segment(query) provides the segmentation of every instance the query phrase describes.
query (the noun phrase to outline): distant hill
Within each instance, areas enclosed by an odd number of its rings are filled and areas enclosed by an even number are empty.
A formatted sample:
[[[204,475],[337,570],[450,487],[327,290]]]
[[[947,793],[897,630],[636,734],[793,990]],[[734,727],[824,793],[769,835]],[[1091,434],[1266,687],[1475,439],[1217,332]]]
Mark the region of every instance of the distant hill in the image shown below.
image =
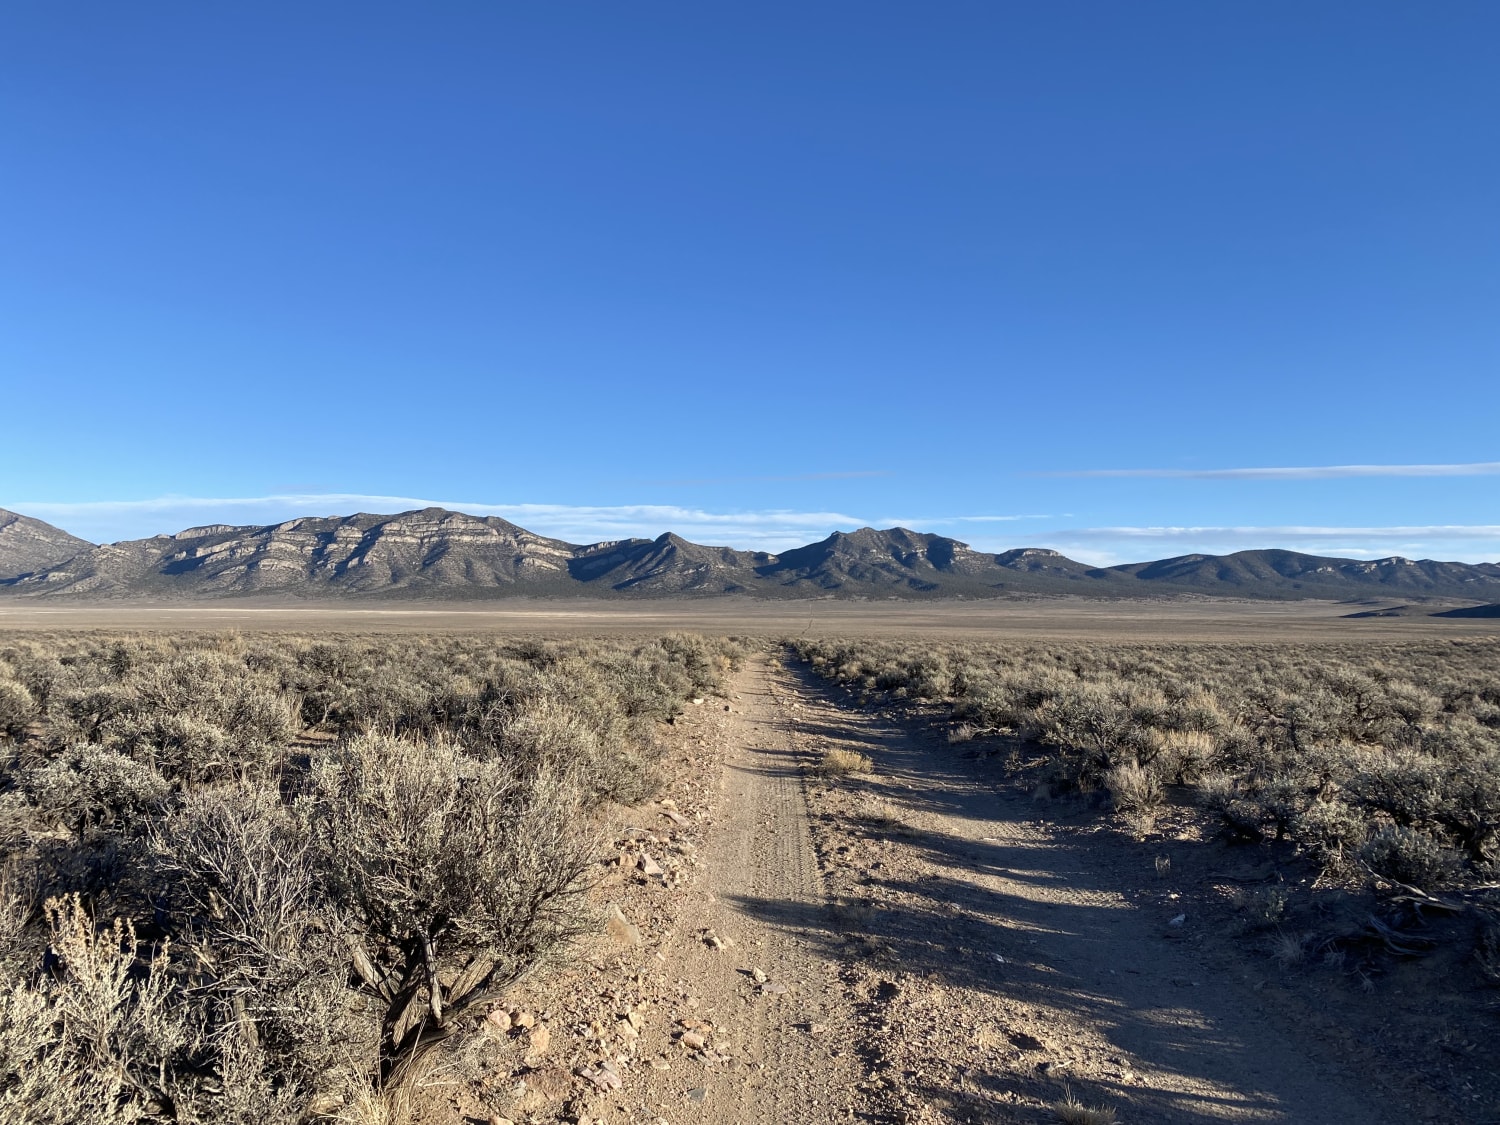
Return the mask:
[[[1373,590],[1403,595],[1412,594],[1439,597],[1484,597],[1489,590],[1500,589],[1500,565],[1418,561],[1397,557],[1371,561],[1315,556],[1282,550],[1243,551],[1227,556],[1189,555],[1160,561],[1113,567],[1114,571],[1144,580],[1221,594],[1242,590],[1250,597],[1325,597],[1337,599],[1370,594]]]
[[[1372,562],[1305,555],[1287,551],[1248,551],[1226,556],[1195,555],[1098,569],[1042,548],[1019,548],[992,555],[950,538],[898,528],[835,533],[822,540],[775,555],[695,544],[674,534],[581,545],[541,536],[503,520],[431,508],[398,514],[296,519],[269,526],[211,525],[145,539],[95,546],[33,519],[0,513],[0,593],[13,597],[200,598],[255,595],[320,598],[485,599],[515,595],[623,597],[927,598],[1078,594],[1097,597],[1214,596],[1350,600],[1380,597],[1500,600],[1500,565],[1386,559]]]
[[[1500,618],[1500,603],[1495,603],[1470,607],[1457,608],[1432,614],[1430,616],[1448,618]]]
[[[54,567],[93,547],[92,543],[71,535],[47,523],[0,508],[0,581],[11,580]]]
[[[622,593],[666,595],[683,594],[738,594],[753,591],[756,568],[771,562],[776,557],[762,552],[744,552],[725,547],[708,547],[692,543],[668,532],[654,540],[634,539],[577,548],[577,554],[569,564],[569,573],[576,581]]]

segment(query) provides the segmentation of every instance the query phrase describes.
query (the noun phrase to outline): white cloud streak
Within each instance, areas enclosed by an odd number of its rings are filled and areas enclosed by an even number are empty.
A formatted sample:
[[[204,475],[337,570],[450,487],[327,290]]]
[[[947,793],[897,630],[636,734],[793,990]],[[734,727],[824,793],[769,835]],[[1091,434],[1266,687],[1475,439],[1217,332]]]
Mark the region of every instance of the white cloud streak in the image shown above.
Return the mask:
[[[1215,469],[1165,468],[1107,469],[1067,471],[1037,474],[1043,476],[1081,478],[1136,478],[1226,480],[1310,480],[1385,477],[1455,477],[1500,475],[1500,461],[1451,464],[1359,465],[1227,468]]]
[[[1500,540],[1500,525],[1426,525],[1371,527],[1349,527],[1284,525],[1280,526],[1213,526],[1199,527],[1155,526],[1082,528],[1051,532],[1053,538],[1061,537],[1085,541],[1108,539],[1192,540],[1207,539],[1268,541],[1277,540],[1414,540],[1431,539]]]
[[[1500,525],[1416,525],[1372,527],[1300,525],[1265,526],[1117,526],[1050,530],[1037,537],[1037,545],[1061,550],[1082,561],[1104,565],[1189,553],[1224,554],[1242,550],[1279,548],[1336,557],[1375,558],[1397,555],[1412,558],[1437,558],[1470,563],[1500,559]]]
[[[168,496],[137,500],[73,502],[7,502],[3,505],[99,542],[174,532],[199,523],[267,524],[307,515],[342,515],[357,511],[392,513],[431,506],[504,518],[540,534],[579,543],[635,537],[653,538],[670,529],[698,541],[776,552],[822,538],[833,531],[895,524],[927,531],[948,529],[964,539],[970,527],[976,549],[996,551],[1018,546],[1052,547],[1097,565],[1184,553],[1227,553],[1238,550],[1273,547],[1358,558],[1395,554],[1476,562],[1500,557],[1500,525],[1404,525],[1377,527],[1302,525],[1228,526],[1116,526],[1000,531],[1020,521],[1064,519],[1068,516],[993,514],[872,519],[840,512],[773,509],[723,512],[673,505],[596,506],[528,503],[501,504],[353,493],[291,493],[252,497],[202,497]]]
[[[150,536],[204,523],[273,523],[296,517],[342,515],[355,511],[392,513],[435,506],[481,516],[497,516],[547,536],[583,543],[635,537],[655,537],[668,530],[758,550],[781,551],[838,530],[851,530],[862,525],[862,519],[838,512],[777,510],[718,512],[672,505],[587,506],[531,503],[499,504],[386,495],[323,493],[271,495],[258,497],[200,497],[168,496],[138,500],[71,502],[16,502],[5,506],[97,541]]]
[[[1020,515],[991,515],[871,519],[839,512],[777,509],[723,512],[673,505],[632,505],[598,506],[524,503],[505,504],[354,493],[287,493],[253,497],[193,497],[172,495],[147,499],[75,502],[18,502],[6,506],[98,541],[150,536],[204,523],[272,523],[299,516],[347,514],[354,511],[393,512],[436,506],[480,516],[499,516],[541,534],[580,543],[635,537],[652,538],[667,530],[746,548],[779,551],[823,537],[835,530],[849,530],[866,525],[929,528],[968,523],[999,523],[1052,517]]]
[[[1056,516],[1041,514],[1023,514],[1019,515],[985,515],[922,517],[904,517],[888,516],[874,522],[880,527],[899,526],[916,529],[965,523],[1003,523],[1033,520],[1046,520],[1060,518]]]

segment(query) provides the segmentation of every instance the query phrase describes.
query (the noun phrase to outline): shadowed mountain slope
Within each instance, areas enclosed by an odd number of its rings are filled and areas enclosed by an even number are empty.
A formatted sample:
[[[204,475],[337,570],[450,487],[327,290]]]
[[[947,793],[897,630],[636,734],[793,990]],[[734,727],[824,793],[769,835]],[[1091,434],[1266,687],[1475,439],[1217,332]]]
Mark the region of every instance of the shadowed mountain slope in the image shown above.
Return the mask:
[[[578,581],[605,586],[614,591],[647,594],[714,593],[750,593],[755,579],[755,569],[776,557],[762,552],[744,552],[725,547],[709,547],[692,543],[670,532],[654,540],[635,539],[599,544],[578,549],[578,554],[569,564],[569,573]]]
[[[1457,608],[1432,614],[1430,616],[1448,618],[1465,618],[1500,619],[1500,602],[1478,606]]]
[[[997,555],[975,551],[959,540],[897,528],[882,530],[863,528],[851,533],[837,532],[816,543],[790,550],[756,569],[759,577],[789,593],[860,594],[870,596],[966,595],[991,597],[1007,593],[1109,593],[1115,577],[1043,549],[1017,549]]]
[[[65,562],[95,545],[44,522],[0,508],[0,582],[49,569]]]
[[[481,599],[512,595],[635,597],[747,595],[760,597],[923,598],[1079,594],[1100,597],[1211,595],[1257,598],[1369,598],[1374,595],[1478,601],[1500,598],[1500,565],[1322,558],[1285,551],[1249,551],[1227,556],[1192,555],[1155,562],[1096,569],[1047,549],[1022,548],[991,555],[950,538],[898,528],[845,531],[777,555],[696,544],[675,535],[578,545],[534,534],[504,520],[432,508],[398,514],[295,519],[269,526],[216,525],[96,547],[23,516],[0,524],[0,544],[17,543],[11,576],[0,578],[0,589],[15,597],[188,597],[253,596]],[[36,565],[51,550],[52,565]]]
[[[1378,590],[1392,594],[1482,598],[1500,587],[1500,565],[1492,563],[1466,564],[1394,557],[1371,561],[1314,556],[1283,550],[1242,551],[1228,556],[1189,555],[1153,562],[1112,567],[1112,571],[1148,582],[1157,582],[1204,592],[1232,594],[1239,590],[1252,597],[1352,597]]]

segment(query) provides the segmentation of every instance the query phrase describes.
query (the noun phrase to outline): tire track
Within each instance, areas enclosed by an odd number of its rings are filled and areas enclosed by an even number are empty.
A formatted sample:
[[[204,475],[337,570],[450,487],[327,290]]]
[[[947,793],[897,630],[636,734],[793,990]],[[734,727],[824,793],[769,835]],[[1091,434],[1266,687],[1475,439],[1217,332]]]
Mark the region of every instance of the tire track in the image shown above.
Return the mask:
[[[802,776],[802,758],[794,744],[787,710],[768,689],[769,661],[758,657],[741,674],[732,697],[731,749],[721,783],[720,811],[714,837],[703,853],[707,874],[684,908],[680,929],[663,952],[671,974],[677,975],[684,1011],[715,1026],[714,1042],[732,1055],[729,1064],[704,1068],[693,1062],[673,1062],[671,1070],[650,1076],[645,1094],[671,1124],[738,1122],[754,1125],[851,1121],[860,1068],[849,1046],[858,1031],[852,1006],[839,978],[839,960],[833,948],[833,921],[814,846]],[[720,949],[703,939],[706,932],[728,944]]]

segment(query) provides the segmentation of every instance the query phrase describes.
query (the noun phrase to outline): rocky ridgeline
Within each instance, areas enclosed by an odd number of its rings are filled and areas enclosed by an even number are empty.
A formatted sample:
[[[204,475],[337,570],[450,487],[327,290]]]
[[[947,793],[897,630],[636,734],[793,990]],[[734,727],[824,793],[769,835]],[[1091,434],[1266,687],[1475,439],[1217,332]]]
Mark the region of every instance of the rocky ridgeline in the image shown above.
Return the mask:
[[[695,544],[674,534],[580,545],[538,535],[502,519],[430,508],[401,514],[303,518],[265,526],[210,525],[145,539],[95,546],[35,520],[0,510],[0,592],[15,597],[177,597],[260,596],[473,599],[512,595],[617,597],[746,595],[759,597],[972,598],[1020,595],[1131,597],[1192,594],[1260,598],[1433,598],[1485,602],[1500,599],[1500,565],[1387,559],[1372,561],[1326,558],[1276,550],[1240,552],[1229,556],[1195,555],[1098,569],[1040,547],[986,553],[950,538],[898,528],[836,532],[823,540],[777,554]]]

